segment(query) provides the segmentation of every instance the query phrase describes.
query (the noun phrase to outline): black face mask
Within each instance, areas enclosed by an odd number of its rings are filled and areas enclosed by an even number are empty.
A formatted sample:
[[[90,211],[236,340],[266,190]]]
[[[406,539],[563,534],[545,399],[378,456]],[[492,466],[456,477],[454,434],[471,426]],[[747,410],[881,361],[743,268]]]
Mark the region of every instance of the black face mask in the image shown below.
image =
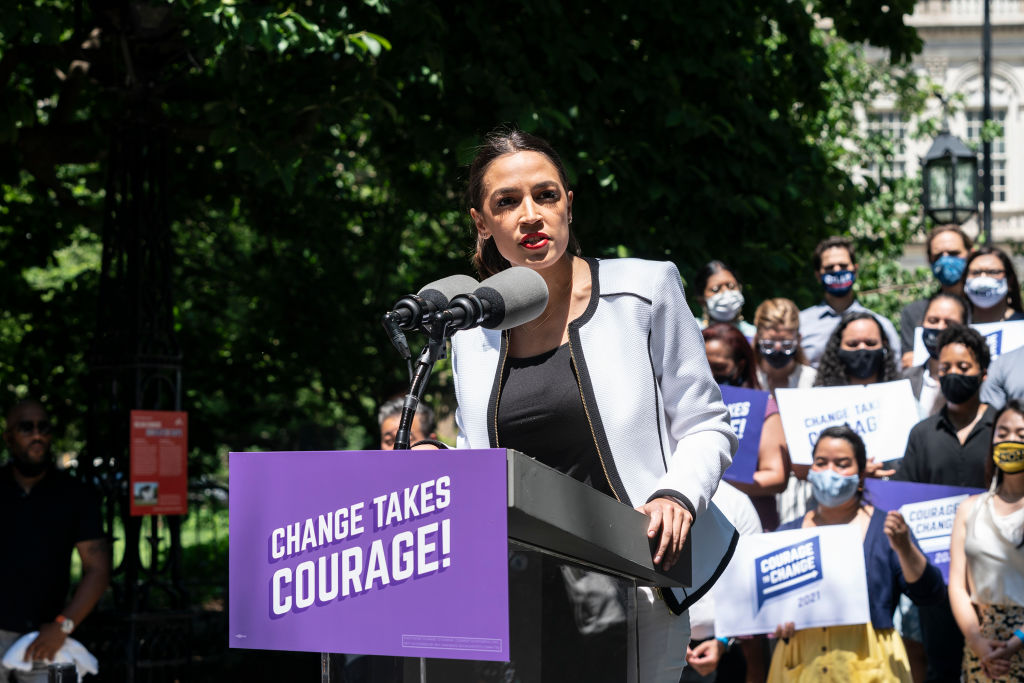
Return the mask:
[[[922,337],[923,343],[930,357],[937,360],[939,355],[939,349],[937,345],[938,336],[941,332],[941,329],[931,328],[922,328]]]
[[[795,355],[795,351],[788,352],[780,350],[774,350],[767,352],[761,352],[762,358],[772,367],[776,369],[781,369],[787,366],[791,361]]]
[[[720,385],[741,386],[743,382],[742,376],[738,372],[737,374],[726,376],[718,376],[714,377],[715,381]]]
[[[980,388],[982,380],[982,375],[969,375],[950,373],[940,377],[940,388],[941,392],[948,402],[954,404],[963,404],[977,394]]]
[[[874,375],[878,374],[885,357],[885,351],[882,347],[877,349],[864,349],[852,350],[840,349],[838,355],[849,376],[861,379],[866,379]]]

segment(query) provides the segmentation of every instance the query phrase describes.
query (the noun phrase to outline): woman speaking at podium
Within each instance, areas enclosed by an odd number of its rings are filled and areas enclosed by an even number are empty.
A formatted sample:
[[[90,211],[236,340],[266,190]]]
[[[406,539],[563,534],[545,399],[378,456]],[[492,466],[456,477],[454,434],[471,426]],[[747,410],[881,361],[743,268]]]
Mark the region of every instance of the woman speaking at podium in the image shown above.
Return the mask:
[[[471,166],[466,197],[476,234],[475,265],[483,278],[515,265],[531,268],[544,278],[550,295],[545,310],[533,320],[503,332],[479,328],[460,332],[453,337],[453,358],[460,448],[515,448],[649,515],[648,537],[656,540],[653,561],[666,569],[676,562],[693,523],[699,523],[692,555],[694,583],[687,591],[638,589],[637,605],[640,681],[677,683],[689,638],[688,618],[677,615],[714,581],[728,559],[734,532],[709,504],[737,445],[719,390],[710,373],[699,328],[688,307],[677,268],[672,263],[627,259],[598,260],[582,257],[573,230],[573,194],[559,156],[545,141],[517,130],[499,130],[488,135]]]

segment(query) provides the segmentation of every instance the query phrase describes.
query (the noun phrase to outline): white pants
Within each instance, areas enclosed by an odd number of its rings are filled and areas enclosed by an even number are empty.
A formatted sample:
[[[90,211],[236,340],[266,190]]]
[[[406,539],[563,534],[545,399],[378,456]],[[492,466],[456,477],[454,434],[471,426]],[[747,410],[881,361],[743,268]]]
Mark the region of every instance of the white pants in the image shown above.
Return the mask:
[[[688,612],[675,616],[653,588],[639,587],[636,593],[636,600],[639,680],[630,679],[629,683],[678,683],[682,671],[685,665],[685,655],[690,637],[690,628]],[[631,661],[638,655],[630,649],[627,655]]]

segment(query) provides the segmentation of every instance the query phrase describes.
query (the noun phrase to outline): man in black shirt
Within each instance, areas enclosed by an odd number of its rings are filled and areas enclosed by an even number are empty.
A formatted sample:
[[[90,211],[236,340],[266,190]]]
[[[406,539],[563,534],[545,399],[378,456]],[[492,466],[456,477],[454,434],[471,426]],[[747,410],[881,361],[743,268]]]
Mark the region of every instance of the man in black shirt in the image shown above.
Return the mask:
[[[17,673],[20,681],[45,681],[47,675],[39,660],[52,660],[67,638],[96,605],[108,585],[110,572],[110,553],[102,530],[98,498],[90,488],[54,467],[51,451],[51,428],[45,409],[37,401],[27,400],[16,405],[8,414],[4,436],[10,458],[0,469],[0,544],[4,558],[0,565],[0,655],[23,633],[39,630],[39,635],[26,649],[26,660],[37,662],[31,674]],[[82,567],[81,582],[68,602],[70,560],[72,548],[78,551]],[[8,671],[0,665],[0,681],[7,681]]]
[[[910,433],[905,455],[894,478],[905,481],[967,487],[985,488],[985,462],[990,457],[994,422],[997,411],[980,402],[980,388],[990,362],[990,354],[986,341],[976,330],[952,322],[939,335],[937,345],[939,349],[938,368],[940,388],[947,403],[940,412],[918,423]],[[959,681],[964,641],[946,599],[942,604],[920,607],[920,618],[928,664],[927,682]]]
[[[980,387],[989,365],[990,355],[985,339],[973,329],[951,323],[939,336],[936,344],[939,348],[939,383],[946,405],[940,412],[918,423],[911,431],[903,460],[894,478],[905,481],[967,487],[986,488],[985,464],[990,454],[994,418],[997,411],[980,402]]]

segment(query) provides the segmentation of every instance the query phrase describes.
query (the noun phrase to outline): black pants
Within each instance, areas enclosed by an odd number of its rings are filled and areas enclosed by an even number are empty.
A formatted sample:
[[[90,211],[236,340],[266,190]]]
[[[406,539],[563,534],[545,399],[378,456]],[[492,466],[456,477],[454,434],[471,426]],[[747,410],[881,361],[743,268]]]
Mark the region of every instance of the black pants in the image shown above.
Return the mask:
[[[928,663],[926,683],[956,683],[960,682],[964,644],[964,639],[954,618],[947,597],[944,593],[942,603],[919,607],[923,641]]]

